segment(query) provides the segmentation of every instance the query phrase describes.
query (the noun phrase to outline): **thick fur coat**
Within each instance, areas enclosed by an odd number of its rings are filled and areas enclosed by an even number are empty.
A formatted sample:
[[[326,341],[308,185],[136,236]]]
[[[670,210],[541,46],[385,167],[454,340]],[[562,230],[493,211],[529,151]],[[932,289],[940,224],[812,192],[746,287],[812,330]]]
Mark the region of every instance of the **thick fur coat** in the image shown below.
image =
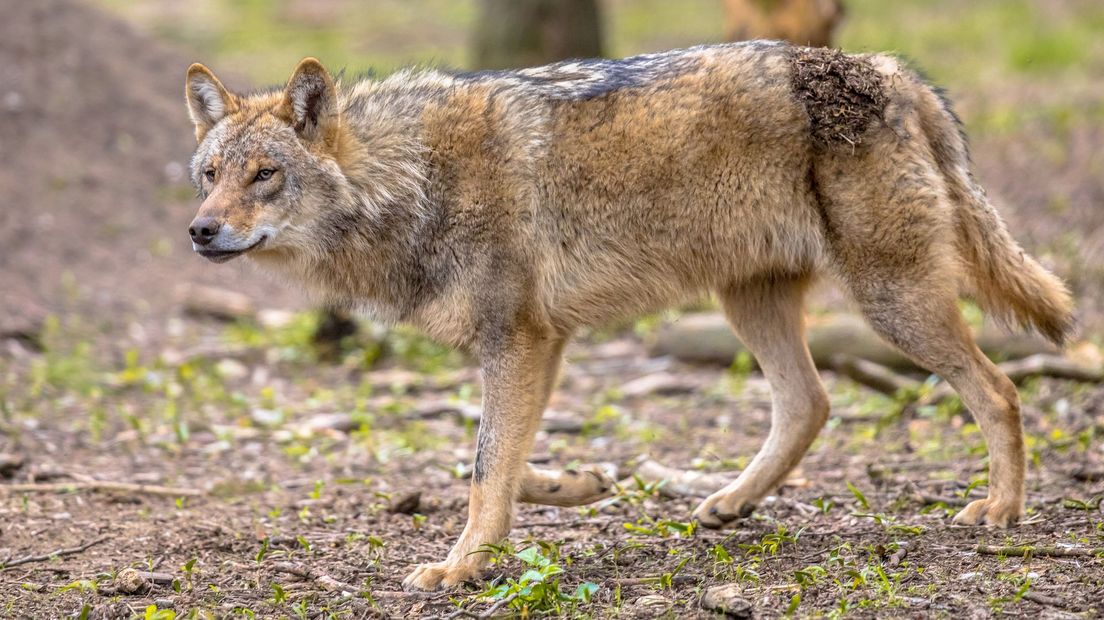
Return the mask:
[[[836,276],[880,335],[952,384],[979,421],[991,449],[990,497],[971,504],[956,517],[959,522],[1007,525],[1022,515],[1024,462],[1018,400],[1014,387],[977,349],[955,306],[960,294],[975,297],[985,309],[1061,342],[1072,325],[1071,302],[1064,285],[1019,248],[971,175],[965,141],[949,105],[930,87],[889,55],[854,56],[768,41],[695,48],[618,60],[570,61],[532,69],[473,73],[401,72],[381,81],[336,82],[317,60],[303,60],[284,89],[244,96],[229,93],[202,64],[190,67],[185,88],[199,143],[191,170],[204,202],[190,231],[197,252],[219,262],[242,254],[328,299],[419,326],[434,338],[476,351],[483,367],[485,415],[479,434],[468,526],[446,561],[417,568],[406,583],[432,589],[476,576],[485,559],[478,546],[499,541],[509,533],[515,500],[575,506],[605,496],[611,483],[595,470],[553,473],[526,465],[537,422],[553,386],[564,344],[575,330],[715,294],[774,388],[774,425],[763,449],[736,481],[704,502],[694,514],[704,525],[719,526],[747,513],[799,460],[827,418],[827,400],[803,341],[802,296],[818,273]]]

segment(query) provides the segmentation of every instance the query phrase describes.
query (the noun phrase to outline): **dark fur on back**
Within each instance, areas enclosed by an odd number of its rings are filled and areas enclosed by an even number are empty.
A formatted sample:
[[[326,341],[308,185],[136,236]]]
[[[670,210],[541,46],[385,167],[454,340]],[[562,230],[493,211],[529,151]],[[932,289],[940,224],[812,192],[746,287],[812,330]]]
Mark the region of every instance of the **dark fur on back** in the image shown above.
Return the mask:
[[[750,41],[724,45],[704,45],[681,50],[641,55],[620,59],[573,59],[542,66],[517,70],[490,70],[453,73],[454,77],[461,81],[475,83],[490,82],[522,85],[552,100],[581,101],[602,97],[620,91],[654,85],[658,82],[697,69],[699,62],[689,53],[732,47],[753,50],[781,49],[783,44],[771,41]]]

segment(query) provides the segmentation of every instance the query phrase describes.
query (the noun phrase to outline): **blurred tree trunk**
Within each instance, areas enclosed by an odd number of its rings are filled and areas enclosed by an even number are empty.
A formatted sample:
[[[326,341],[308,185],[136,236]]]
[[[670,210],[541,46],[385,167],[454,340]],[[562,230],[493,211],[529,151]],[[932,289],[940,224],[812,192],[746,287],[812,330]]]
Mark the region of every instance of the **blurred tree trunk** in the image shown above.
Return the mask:
[[[597,57],[603,55],[603,41],[600,12],[597,0],[481,0],[474,36],[474,65],[481,69],[502,69],[541,65],[563,59]]]

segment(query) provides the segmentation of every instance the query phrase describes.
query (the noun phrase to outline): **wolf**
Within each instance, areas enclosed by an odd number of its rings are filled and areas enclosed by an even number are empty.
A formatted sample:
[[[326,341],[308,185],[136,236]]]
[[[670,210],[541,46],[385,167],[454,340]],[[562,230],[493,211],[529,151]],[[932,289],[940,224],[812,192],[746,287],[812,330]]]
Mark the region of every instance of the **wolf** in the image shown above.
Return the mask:
[[[186,97],[198,144],[190,169],[202,203],[188,231],[196,253],[218,263],[241,256],[301,284],[323,300],[417,326],[435,339],[474,352],[483,374],[483,404],[465,528],[444,561],[419,565],[403,581],[408,588],[433,589],[477,578],[488,559],[481,547],[508,537],[517,501],[570,507],[608,496],[612,482],[597,469],[555,472],[526,463],[568,341],[578,329],[715,295],[736,332],[756,358],[772,389],[772,426],[762,449],[734,481],[702,502],[692,514],[704,526],[721,527],[742,517],[797,464],[828,418],[829,402],[803,338],[803,298],[814,278],[834,276],[880,336],[950,384],[978,421],[989,449],[989,496],[972,502],[954,517],[955,523],[1009,526],[1024,514],[1025,451],[1017,390],[977,347],[956,303],[962,295],[975,299],[987,312],[1062,343],[1074,324],[1071,296],[1062,282],[1019,248],[974,177],[961,127],[946,100],[898,59],[758,41],[697,47],[618,60],[575,60],[522,70],[463,73],[406,69],[381,80],[337,81],[316,58],[303,59],[284,87],[246,95],[232,93],[201,63],[186,71]]]

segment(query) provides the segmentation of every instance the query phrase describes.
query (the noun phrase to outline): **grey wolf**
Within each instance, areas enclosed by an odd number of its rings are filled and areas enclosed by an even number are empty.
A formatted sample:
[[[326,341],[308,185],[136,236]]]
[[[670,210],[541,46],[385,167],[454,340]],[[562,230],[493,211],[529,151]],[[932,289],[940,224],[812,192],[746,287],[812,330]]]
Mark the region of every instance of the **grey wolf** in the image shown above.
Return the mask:
[[[402,71],[385,79],[338,82],[315,58],[302,60],[284,87],[249,95],[233,94],[203,65],[187,70],[186,96],[198,144],[190,170],[203,202],[189,231],[196,252],[218,263],[242,255],[296,281],[328,302],[365,309],[385,319],[417,325],[435,339],[474,351],[484,372],[483,404],[466,527],[444,561],[418,566],[404,581],[409,588],[433,589],[476,577],[487,560],[480,547],[507,537],[517,501],[574,506],[608,496],[611,482],[599,472],[540,471],[526,464],[538,422],[555,382],[565,344],[577,329],[714,294],[773,387],[773,419],[767,443],[735,481],[703,502],[692,515],[706,526],[721,527],[746,514],[801,458],[828,418],[828,400],[803,339],[803,297],[814,277],[835,276],[879,335],[951,384],[978,421],[990,453],[989,496],[968,504],[955,518],[956,523],[1007,526],[1023,515],[1025,460],[1018,395],[1012,383],[978,350],[955,302],[961,296],[974,297],[986,311],[1062,342],[1074,322],[1067,288],[1018,246],[970,172],[966,143],[947,101],[894,58],[751,41],[620,59],[573,61],[514,71],[463,73]]]

